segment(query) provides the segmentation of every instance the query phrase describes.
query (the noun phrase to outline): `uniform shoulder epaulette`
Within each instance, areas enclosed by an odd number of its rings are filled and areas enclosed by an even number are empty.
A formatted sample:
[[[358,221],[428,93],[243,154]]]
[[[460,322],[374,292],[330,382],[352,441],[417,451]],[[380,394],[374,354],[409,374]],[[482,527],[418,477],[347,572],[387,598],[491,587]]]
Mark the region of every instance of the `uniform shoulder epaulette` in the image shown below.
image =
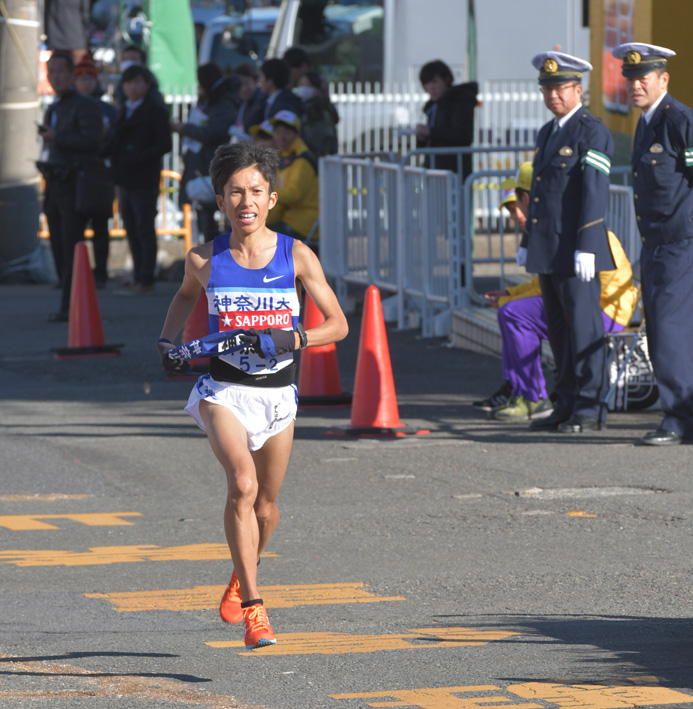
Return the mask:
[[[665,119],[678,126],[686,122],[690,122],[693,123],[693,110],[684,104],[670,96],[665,99],[663,103],[663,112]]]

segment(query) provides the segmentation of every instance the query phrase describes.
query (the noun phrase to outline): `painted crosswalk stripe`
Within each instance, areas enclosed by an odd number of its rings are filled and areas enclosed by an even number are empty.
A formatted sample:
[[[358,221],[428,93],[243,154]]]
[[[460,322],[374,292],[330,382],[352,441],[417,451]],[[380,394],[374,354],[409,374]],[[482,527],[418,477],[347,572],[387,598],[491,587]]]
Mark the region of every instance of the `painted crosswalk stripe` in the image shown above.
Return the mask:
[[[150,561],[185,561],[230,560],[228,544],[207,543],[181,546],[161,547],[154,545],[143,545],[92,547],[83,552],[64,550],[10,550],[0,551],[0,564],[13,564],[20,567],[37,566],[70,566],[101,565],[119,563],[130,563]],[[261,557],[275,557],[279,555],[269,552],[262,552]]]
[[[126,517],[143,516],[138,512],[118,512],[116,513],[81,513],[59,514],[11,515],[0,515],[0,527],[15,531],[48,530],[60,529],[60,526],[42,521],[45,520],[68,520],[89,526],[120,526],[131,525],[135,523],[121,518]]]
[[[504,689],[495,685],[476,685],[361,692],[329,695],[332,699],[343,700],[363,699],[380,701],[368,703],[368,706],[403,706],[421,709],[460,709],[464,707],[501,706],[505,709],[546,709],[546,702],[566,709],[631,709],[635,707],[674,705],[683,706],[693,704],[693,696],[658,686],[636,686],[618,682],[612,685],[588,684],[560,684],[549,682],[528,682],[521,684],[508,686]],[[529,700],[519,703],[510,703],[518,698]]]
[[[243,640],[204,642],[208,646],[216,648],[237,648],[242,649],[241,655],[283,655],[367,653],[388,650],[413,650],[449,647],[478,646],[519,634],[514,632],[477,630],[463,627],[449,627],[447,628],[435,628],[413,629],[401,634],[371,635],[352,635],[344,633],[327,632],[309,633],[286,633],[277,635],[277,644],[261,648],[258,652],[246,651]]]
[[[157,610],[182,611],[216,609],[226,586],[197,586],[186,589],[175,589],[148,591],[101,593],[86,593],[85,597],[110,601],[116,611],[148,611]],[[290,586],[282,585],[262,586],[259,590],[267,608],[291,608],[304,605],[363,603],[390,601],[405,601],[403,597],[393,596],[389,597],[379,596],[369,591],[367,584],[357,583],[343,583],[296,585]]]

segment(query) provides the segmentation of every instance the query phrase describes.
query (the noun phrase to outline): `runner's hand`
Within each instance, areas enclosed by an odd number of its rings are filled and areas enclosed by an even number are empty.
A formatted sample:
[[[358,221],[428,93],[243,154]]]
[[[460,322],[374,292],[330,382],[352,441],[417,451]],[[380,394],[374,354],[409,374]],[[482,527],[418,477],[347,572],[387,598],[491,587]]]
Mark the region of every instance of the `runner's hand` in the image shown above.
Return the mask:
[[[188,362],[184,359],[172,358],[169,355],[170,350],[174,349],[174,345],[168,340],[164,338],[160,338],[157,342],[157,348],[163,368],[167,373],[178,374],[186,374],[189,370]]]
[[[239,335],[239,340],[248,343],[250,349],[262,358],[272,358],[295,350],[295,336],[293,330],[284,330],[277,328],[269,328],[258,331],[251,327],[246,334]]]

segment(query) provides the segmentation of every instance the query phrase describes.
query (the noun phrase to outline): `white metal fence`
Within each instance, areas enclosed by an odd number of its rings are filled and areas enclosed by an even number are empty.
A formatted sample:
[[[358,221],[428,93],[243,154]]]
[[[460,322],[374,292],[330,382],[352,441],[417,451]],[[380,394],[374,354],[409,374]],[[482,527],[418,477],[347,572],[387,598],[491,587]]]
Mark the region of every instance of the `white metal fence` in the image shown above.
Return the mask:
[[[394,314],[399,327],[420,323],[424,336],[447,334],[451,309],[458,308],[460,292],[459,232],[455,178],[452,173],[361,159],[330,156],[320,160],[320,256],[326,275],[334,280],[339,301],[345,303],[349,284],[364,286],[372,284],[394,297],[384,302],[384,308]]]
[[[334,281],[338,299],[345,304],[349,284],[365,287],[373,283],[391,297],[383,303],[390,320],[396,320],[399,327],[421,326],[423,336],[447,335],[451,311],[471,303],[484,304],[483,293],[496,278],[498,288],[505,288],[508,272],[525,273],[514,264],[519,237],[508,221],[500,218],[500,182],[514,170],[472,172],[462,186],[454,173],[364,159],[330,156],[320,160],[320,253],[325,273]],[[639,258],[640,244],[632,200],[632,187],[611,185],[606,224],[620,239],[632,264]],[[488,208],[483,212],[474,207],[481,194]],[[482,278],[483,288],[476,288]]]
[[[416,147],[416,139],[410,130],[418,123],[424,123],[423,106],[429,98],[418,83],[385,85],[379,83],[330,84],[330,97],[340,113],[338,128],[339,154],[382,152],[406,153]],[[488,81],[479,83],[478,104],[475,113],[475,144],[479,147],[497,147],[533,144],[540,127],[551,118],[534,81]],[[482,158],[479,169],[503,169],[508,167],[506,154],[500,152]]]

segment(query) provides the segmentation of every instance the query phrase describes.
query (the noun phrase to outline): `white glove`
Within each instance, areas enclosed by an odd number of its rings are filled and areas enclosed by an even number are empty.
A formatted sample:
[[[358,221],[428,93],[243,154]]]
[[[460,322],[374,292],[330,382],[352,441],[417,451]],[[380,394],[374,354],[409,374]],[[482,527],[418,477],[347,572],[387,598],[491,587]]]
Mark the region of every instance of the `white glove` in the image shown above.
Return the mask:
[[[590,282],[595,276],[595,253],[585,252],[577,250],[579,251],[575,251],[575,274],[582,282]]]
[[[527,249],[524,247],[519,247],[516,254],[516,261],[518,266],[525,266],[527,259]]]

